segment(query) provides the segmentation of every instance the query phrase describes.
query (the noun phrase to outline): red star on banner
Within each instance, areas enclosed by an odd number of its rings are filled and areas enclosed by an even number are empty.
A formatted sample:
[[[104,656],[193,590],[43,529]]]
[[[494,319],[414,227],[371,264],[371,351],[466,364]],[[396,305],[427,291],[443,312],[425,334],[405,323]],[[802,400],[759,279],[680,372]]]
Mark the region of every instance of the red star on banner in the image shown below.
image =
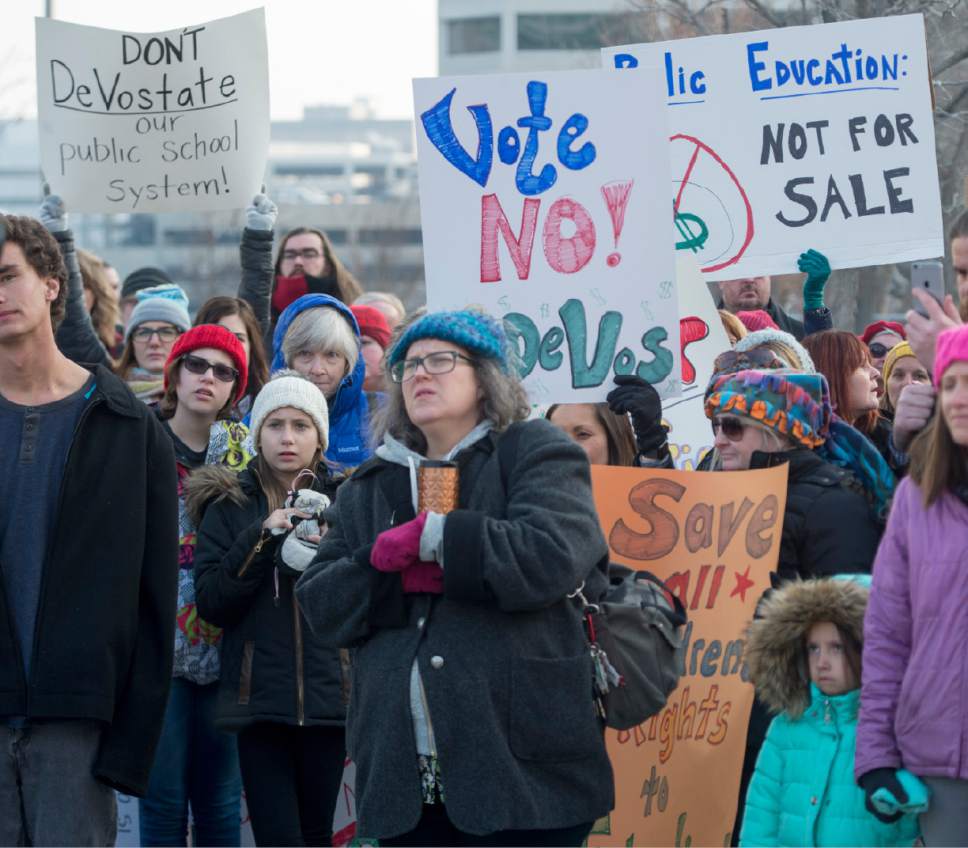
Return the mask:
[[[736,585],[730,594],[730,598],[739,595],[742,602],[745,602],[745,593],[754,586],[754,581],[750,580],[748,576],[750,568],[748,565],[742,574],[738,572],[734,572],[736,579]]]

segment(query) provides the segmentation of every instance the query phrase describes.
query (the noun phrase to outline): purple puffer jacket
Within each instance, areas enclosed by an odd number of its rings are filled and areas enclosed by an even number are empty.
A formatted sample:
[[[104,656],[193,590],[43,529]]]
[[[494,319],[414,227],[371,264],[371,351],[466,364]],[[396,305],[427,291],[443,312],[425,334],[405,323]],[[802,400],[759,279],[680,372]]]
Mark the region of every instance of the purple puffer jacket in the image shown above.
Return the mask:
[[[873,584],[865,620],[862,691],[855,762],[856,777],[878,767],[904,767],[918,775],[968,779],[968,505],[947,493],[925,509],[921,491],[910,478],[904,479],[896,491],[890,516],[873,568]]]

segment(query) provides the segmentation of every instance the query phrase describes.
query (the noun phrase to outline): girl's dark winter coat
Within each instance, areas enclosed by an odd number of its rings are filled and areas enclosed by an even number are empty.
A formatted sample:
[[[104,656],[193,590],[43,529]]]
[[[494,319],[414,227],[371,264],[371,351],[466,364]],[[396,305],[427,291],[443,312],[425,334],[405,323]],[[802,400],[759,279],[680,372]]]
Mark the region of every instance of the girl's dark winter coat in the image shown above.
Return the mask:
[[[370,549],[379,533],[414,517],[408,468],[375,457],[366,463],[340,488],[327,535],[296,592],[320,638],[333,647],[353,647],[353,681],[347,732],[347,751],[357,764],[357,804],[360,834],[376,837],[396,835],[415,828],[422,810],[410,700],[411,667],[416,660],[425,691],[436,744],[448,818],[462,831],[479,835],[508,829],[569,827],[599,818],[610,810],[614,800],[613,777],[593,699],[591,662],[577,607],[565,597],[584,581],[587,597],[598,600],[606,588],[607,547],[594,508],[587,458],[581,448],[544,419],[513,425],[521,428],[514,459],[503,469],[493,432],[456,455],[460,477],[459,508],[447,515],[443,537],[443,595],[402,595],[399,575],[382,575],[369,564]]]
[[[310,629],[303,614],[294,605],[295,578],[275,556],[282,536],[272,536],[261,527],[269,511],[266,497],[253,469],[236,474],[217,467],[205,467],[195,472],[190,479],[188,508],[201,517],[194,563],[198,615],[224,629],[220,649],[221,670],[216,725],[222,729],[235,732],[255,722],[271,722],[294,725],[343,725],[345,718],[348,684],[338,650],[325,647]],[[329,483],[324,479],[323,488],[332,498]]]

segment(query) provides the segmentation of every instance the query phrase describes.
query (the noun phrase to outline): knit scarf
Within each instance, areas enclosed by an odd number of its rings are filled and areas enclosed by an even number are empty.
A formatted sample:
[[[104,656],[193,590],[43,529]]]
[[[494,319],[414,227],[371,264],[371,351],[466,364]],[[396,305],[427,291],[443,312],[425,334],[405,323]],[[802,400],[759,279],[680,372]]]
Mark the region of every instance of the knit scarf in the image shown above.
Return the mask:
[[[145,369],[135,366],[128,371],[126,379],[127,386],[138,399],[145,403],[150,403],[160,400],[164,393],[164,379],[163,374],[155,374]]]
[[[892,470],[873,444],[863,433],[851,426],[834,414],[831,419],[828,438],[816,451],[826,461],[851,471],[860,483],[875,518],[883,524],[886,520],[896,483]]]

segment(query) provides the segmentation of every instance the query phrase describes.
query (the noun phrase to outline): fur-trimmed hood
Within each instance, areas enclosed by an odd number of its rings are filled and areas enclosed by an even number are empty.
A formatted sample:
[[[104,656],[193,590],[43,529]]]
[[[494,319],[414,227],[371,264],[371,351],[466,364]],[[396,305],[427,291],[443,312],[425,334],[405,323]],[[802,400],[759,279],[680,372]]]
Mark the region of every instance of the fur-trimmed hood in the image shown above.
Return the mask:
[[[795,718],[803,714],[810,702],[810,681],[805,646],[806,635],[814,624],[826,621],[832,622],[860,648],[863,642],[863,620],[869,594],[869,577],[852,575],[830,579],[817,579],[787,583],[763,600],[756,618],[748,628],[745,654],[751,678],[759,698],[775,713],[786,713]]]
[[[239,473],[221,465],[204,465],[192,472],[186,481],[185,492],[185,504],[187,513],[194,525],[199,526],[205,510],[211,502],[225,498],[238,506],[244,506],[249,494],[244,490],[242,476],[248,472]]]

